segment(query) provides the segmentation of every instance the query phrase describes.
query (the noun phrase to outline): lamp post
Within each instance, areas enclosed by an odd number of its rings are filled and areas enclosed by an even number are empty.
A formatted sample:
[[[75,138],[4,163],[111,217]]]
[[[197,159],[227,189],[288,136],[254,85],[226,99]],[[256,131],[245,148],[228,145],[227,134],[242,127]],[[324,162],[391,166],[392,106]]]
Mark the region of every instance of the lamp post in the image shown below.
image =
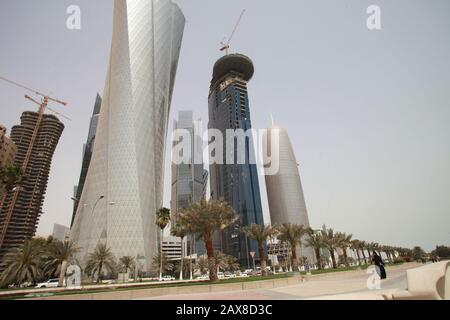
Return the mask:
[[[98,199],[97,199],[93,205],[85,204],[82,205],[85,207],[91,207],[91,216],[93,219],[94,215],[95,209],[100,201],[106,197],[104,195],[100,195]],[[92,228],[90,228],[90,239],[92,236]],[[79,201],[79,199],[72,197],[72,200],[77,201]]]

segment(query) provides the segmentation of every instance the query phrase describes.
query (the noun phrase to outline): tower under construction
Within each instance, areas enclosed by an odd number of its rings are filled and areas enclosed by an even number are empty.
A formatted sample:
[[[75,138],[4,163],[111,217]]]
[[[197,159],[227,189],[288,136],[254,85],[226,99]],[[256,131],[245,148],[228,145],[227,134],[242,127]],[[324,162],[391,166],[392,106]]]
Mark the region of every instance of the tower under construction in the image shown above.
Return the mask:
[[[21,115],[21,124],[12,128],[10,137],[17,147],[17,152],[14,165],[25,168],[24,173],[24,180],[19,186],[8,192],[0,212],[0,272],[4,267],[4,259],[7,252],[20,246],[27,240],[32,238],[35,234],[37,226],[42,210],[53,155],[64,128],[63,124],[56,116],[27,111]]]

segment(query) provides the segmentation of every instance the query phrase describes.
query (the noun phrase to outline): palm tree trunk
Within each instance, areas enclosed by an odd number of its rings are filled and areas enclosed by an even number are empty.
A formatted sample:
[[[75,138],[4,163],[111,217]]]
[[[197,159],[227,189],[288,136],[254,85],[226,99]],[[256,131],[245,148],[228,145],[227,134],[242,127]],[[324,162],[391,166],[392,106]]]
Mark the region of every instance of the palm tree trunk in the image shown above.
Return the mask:
[[[345,265],[347,268],[349,267],[348,258],[347,252],[345,247],[342,248],[343,252],[343,253]]]
[[[364,261],[365,264],[367,264],[367,261],[364,250],[363,248],[361,251]]]
[[[358,261],[358,265],[361,265],[361,261],[359,251],[360,250],[356,249],[355,250],[357,257]]]
[[[335,254],[334,249],[330,249],[329,252],[330,250],[330,254],[331,256],[333,269],[336,269],[337,268]]]
[[[314,247],[317,263],[318,269],[321,270],[322,268],[320,253],[320,248],[316,247],[315,249]]]
[[[190,280],[193,280],[193,273],[192,262],[193,246],[194,242],[194,238],[193,237],[195,236],[192,236],[190,242],[190,257],[189,261],[190,265],[189,267],[190,271]]]
[[[183,279],[183,269],[184,253],[184,239],[182,236],[181,241],[181,254],[180,271],[180,281],[184,280]]]
[[[292,262],[291,262],[293,270],[293,272],[299,271],[298,263],[297,259],[296,250],[296,246],[292,246],[291,244],[291,256]]]
[[[266,267],[265,254],[264,245],[261,243],[259,246],[259,252],[261,268],[262,276],[265,276],[266,274]]]
[[[100,283],[102,274],[103,264],[104,263],[100,262],[99,267],[97,279],[97,283]]]
[[[214,256],[214,250],[212,240],[208,240],[204,239],[207,252],[208,260],[209,274],[210,280],[211,282],[215,282],[218,280],[216,266],[215,267]]]
[[[63,287],[64,285],[64,281],[67,268],[67,262],[68,261],[64,260],[61,265],[61,268],[59,278],[58,287]]]
[[[160,247],[160,268],[159,277],[160,281],[162,281],[162,277],[163,263],[163,229],[161,229]]]

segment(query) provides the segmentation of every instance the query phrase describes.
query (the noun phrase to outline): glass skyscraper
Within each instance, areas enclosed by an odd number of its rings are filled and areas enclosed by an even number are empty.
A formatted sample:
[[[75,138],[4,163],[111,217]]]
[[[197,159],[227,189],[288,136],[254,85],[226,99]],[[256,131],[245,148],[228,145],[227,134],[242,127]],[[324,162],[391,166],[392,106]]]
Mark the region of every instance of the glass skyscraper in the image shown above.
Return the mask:
[[[82,192],[91,160],[95,138],[101,106],[102,100],[99,94],[97,94],[93,112],[90,123],[87,141],[83,147],[83,151],[82,166],[78,185],[74,187],[74,207],[71,225],[73,224],[78,207],[80,198],[82,194]]]
[[[172,155],[172,166],[171,203],[172,223],[174,223],[181,210],[190,207],[193,203],[198,202],[206,197],[206,191],[204,183],[205,179],[205,174],[203,166],[203,147],[201,121],[194,121],[192,111],[180,111],[178,115],[178,120],[174,121],[173,130],[184,130],[190,134],[190,141],[185,141],[191,150],[183,150],[191,156],[186,162],[181,163],[182,156],[186,156],[188,154],[180,155],[177,151],[175,147]],[[188,243],[184,247],[189,255],[190,251],[190,245],[193,244],[193,253],[200,255],[204,254],[206,251],[203,241],[197,240],[192,235],[184,239]],[[174,142],[174,146],[178,144],[183,137],[175,137]]]
[[[252,224],[264,224],[261,202],[257,168],[255,163],[250,163],[249,159],[255,159],[252,139],[246,138],[245,146],[246,158],[245,164],[229,164],[226,160],[226,145],[223,146],[223,164],[210,164],[210,181],[211,197],[218,200],[223,199],[229,203],[240,217],[240,225],[230,227],[218,234],[215,240],[215,247],[227,254],[232,255],[239,259],[241,265],[251,267],[253,262],[249,252],[255,252],[258,260],[257,242],[249,239],[240,231],[240,227]],[[226,131],[241,129],[245,131],[251,128],[249,101],[247,90],[247,82],[252,78],[254,71],[253,62],[247,57],[240,54],[229,54],[218,60],[214,67],[209,96],[209,129],[218,129],[226,141]]]
[[[124,256],[143,257],[139,262],[142,266],[142,270],[151,271],[151,261],[158,253],[159,234],[155,221],[155,213],[163,204],[164,165],[169,114],[185,22],[184,15],[176,4],[169,0],[115,0],[114,5],[113,29],[110,59],[92,157],[76,215],[71,231],[71,239],[80,249],[77,257],[83,267],[88,256],[101,243],[106,244],[117,259]]]

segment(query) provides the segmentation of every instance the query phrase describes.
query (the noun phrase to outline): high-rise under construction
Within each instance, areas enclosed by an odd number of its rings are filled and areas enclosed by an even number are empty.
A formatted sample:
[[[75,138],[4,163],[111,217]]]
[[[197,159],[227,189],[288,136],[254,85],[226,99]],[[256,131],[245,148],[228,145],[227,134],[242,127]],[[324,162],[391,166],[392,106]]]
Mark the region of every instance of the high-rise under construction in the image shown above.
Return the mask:
[[[15,166],[24,167],[24,179],[21,185],[8,192],[0,212],[0,272],[4,266],[4,257],[7,252],[20,246],[27,240],[32,238],[35,234],[37,226],[42,210],[53,155],[65,126],[55,116],[28,111],[23,113],[21,117],[21,124],[12,128],[10,137],[17,147]],[[33,144],[31,149],[29,143]],[[38,130],[35,129],[38,124]]]

